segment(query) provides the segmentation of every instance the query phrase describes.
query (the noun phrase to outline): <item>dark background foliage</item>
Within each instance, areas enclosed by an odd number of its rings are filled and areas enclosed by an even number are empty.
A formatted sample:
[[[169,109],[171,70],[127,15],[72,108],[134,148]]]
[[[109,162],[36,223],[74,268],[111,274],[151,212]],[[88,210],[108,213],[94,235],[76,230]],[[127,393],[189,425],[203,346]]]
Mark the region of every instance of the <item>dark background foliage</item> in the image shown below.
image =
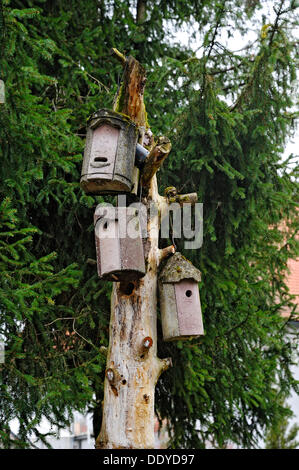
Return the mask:
[[[6,84],[6,103],[0,107],[1,176],[0,181],[0,266],[0,335],[5,338],[5,363],[1,364],[0,439],[4,448],[11,445],[8,422],[16,418],[20,424],[18,445],[26,447],[35,435],[45,440],[36,427],[43,416],[61,428],[70,422],[73,410],[89,410],[94,414],[94,434],[99,433],[105,360],[100,348],[108,342],[110,284],[99,280],[94,266],[87,261],[95,258],[93,211],[101,198],[86,196],[79,186],[87,118],[98,108],[111,106],[122,76],[121,66],[109,55],[111,46],[134,56],[146,67],[148,74],[145,99],[150,126],[155,135],[168,134],[174,148],[158,176],[160,191],[173,184],[183,193],[196,191],[204,207],[204,239],[202,249],[184,252],[202,272],[200,290],[206,335],[199,341],[171,344],[159,342],[159,357],[172,357],[174,366],[161,377],[156,387],[156,408],[159,419],[167,418],[173,447],[205,447],[207,440],[219,448],[232,441],[243,447],[253,447],[265,429],[289,414],[281,399],[298,387],[289,368],[296,359],[294,344],[286,333],[286,320],[281,318],[281,309],[294,308],[285,283],[286,261],[298,253],[295,237],[298,229],[296,168],[281,159],[286,142],[293,130],[295,117],[292,100],[294,93],[296,43],[292,35],[296,11],[296,1],[209,0],[188,2],[172,1],[34,0],[30,1],[4,0],[2,4],[0,77]],[[227,47],[223,39],[246,34],[250,27],[256,30],[255,42],[235,53]],[[201,47],[198,55],[178,41],[177,31],[186,25]],[[274,12],[274,20],[269,21],[262,8],[267,4]],[[178,247],[183,250],[182,241],[177,240]]]

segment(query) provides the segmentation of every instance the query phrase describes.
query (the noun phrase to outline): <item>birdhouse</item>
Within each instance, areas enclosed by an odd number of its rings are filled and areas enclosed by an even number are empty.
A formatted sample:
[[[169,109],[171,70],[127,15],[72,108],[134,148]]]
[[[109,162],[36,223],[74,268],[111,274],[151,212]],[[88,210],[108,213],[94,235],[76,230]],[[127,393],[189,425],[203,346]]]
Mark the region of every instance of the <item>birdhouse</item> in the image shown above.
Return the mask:
[[[137,208],[131,207],[116,207],[99,205],[96,209],[94,217],[97,263],[98,274],[100,278],[112,281],[128,281],[135,280],[145,275],[145,267],[143,246],[139,216]]]
[[[175,253],[172,257],[168,259],[159,276],[160,307],[161,313],[163,336],[164,341],[191,339],[205,334],[204,333],[198,283],[201,279],[201,273],[185,258],[179,253]]]
[[[133,188],[133,177],[138,130],[134,123],[127,117],[119,113],[104,109],[100,109],[90,117],[88,125],[80,185],[86,193],[95,195],[104,194],[112,194],[129,193]]]

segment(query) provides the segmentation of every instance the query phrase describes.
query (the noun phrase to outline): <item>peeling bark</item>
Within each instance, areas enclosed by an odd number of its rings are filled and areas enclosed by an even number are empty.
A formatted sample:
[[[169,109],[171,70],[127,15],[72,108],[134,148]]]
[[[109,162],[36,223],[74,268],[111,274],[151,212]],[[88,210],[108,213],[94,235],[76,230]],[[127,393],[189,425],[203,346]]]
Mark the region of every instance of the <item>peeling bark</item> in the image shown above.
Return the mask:
[[[158,195],[157,182],[154,171],[148,182],[148,193],[145,201],[148,211],[151,203],[155,203],[158,209],[152,218],[148,220],[148,238],[146,242],[146,273],[144,277],[134,282],[129,288],[122,283],[114,283],[111,299],[111,312],[106,372],[104,387],[103,417],[101,430],[96,442],[96,448],[110,449],[130,448],[137,449],[154,448],[154,426],[155,414],[154,410],[155,386],[161,373],[171,365],[171,359],[158,359],[157,354],[157,272],[160,260],[174,252],[174,247],[161,251],[158,246],[159,238],[159,215],[162,204],[165,205],[165,198]],[[125,61],[124,81],[117,100],[117,110],[129,116],[139,126],[142,144],[144,131],[147,127],[143,95],[145,80],[145,71],[135,59],[130,57]]]
[[[142,184],[144,187],[148,187],[153,177],[156,173],[170,152],[171,148],[171,144],[168,138],[163,136],[164,137],[159,137],[158,141],[152,149],[147,157],[142,174]]]
[[[160,250],[160,261],[167,258],[175,253],[175,246],[173,245],[170,246]]]
[[[137,126],[144,130],[148,127],[147,122],[144,102],[143,100],[144,90],[146,82],[146,73],[144,67],[135,59],[130,55],[127,59],[115,49],[112,49],[113,54],[124,64],[124,71],[122,83],[118,93],[114,108],[115,111],[120,112],[130,117],[132,121],[134,121]]]

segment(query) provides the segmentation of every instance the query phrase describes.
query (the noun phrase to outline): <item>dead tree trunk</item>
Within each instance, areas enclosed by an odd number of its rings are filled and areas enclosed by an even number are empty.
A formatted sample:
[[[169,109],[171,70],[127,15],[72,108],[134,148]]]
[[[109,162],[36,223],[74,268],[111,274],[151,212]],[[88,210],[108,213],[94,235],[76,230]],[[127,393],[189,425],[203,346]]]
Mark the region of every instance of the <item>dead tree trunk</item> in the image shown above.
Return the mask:
[[[171,148],[169,140],[161,137],[152,147],[146,162],[142,177],[143,197],[142,202],[146,205],[149,214],[150,203],[156,206],[155,214],[148,221],[148,237],[145,244],[146,275],[138,281],[123,283],[114,283],[111,301],[111,311],[109,343],[104,391],[103,416],[101,430],[96,442],[96,448],[112,449],[117,448],[131,448],[138,449],[155,448],[154,435],[154,423],[155,417],[154,408],[155,386],[161,373],[170,366],[171,360],[157,358],[157,273],[160,260],[174,252],[174,246],[162,250],[158,248],[160,222],[159,215],[167,200],[158,194],[157,182],[155,174],[161,163],[167,156]],[[143,95],[146,78],[144,68],[132,57],[126,58],[117,51],[112,51],[123,64],[124,68],[123,82],[115,101],[114,109],[129,116],[139,128],[139,143],[143,143],[148,127],[143,99]]]

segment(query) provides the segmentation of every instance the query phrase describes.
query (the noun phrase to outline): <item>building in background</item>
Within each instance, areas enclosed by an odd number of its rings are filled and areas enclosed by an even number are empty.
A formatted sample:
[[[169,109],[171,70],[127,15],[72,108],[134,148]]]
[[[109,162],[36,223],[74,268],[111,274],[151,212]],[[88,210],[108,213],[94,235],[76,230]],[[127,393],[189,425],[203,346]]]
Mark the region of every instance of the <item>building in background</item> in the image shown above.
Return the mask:
[[[56,436],[48,436],[47,441],[53,449],[95,449],[95,439],[93,434],[92,413],[84,414],[74,411],[74,419],[72,425],[68,428],[63,429],[59,431],[51,428],[50,424],[47,420],[43,420],[38,428],[40,432],[46,433],[51,432],[55,432]],[[161,429],[159,431],[159,423],[156,419],[155,426],[155,448],[160,449],[167,448],[168,436],[166,423],[164,422]],[[47,446],[41,440],[32,440],[30,448],[41,449],[47,449]],[[17,423],[12,421],[11,428],[15,431],[11,433],[13,438],[17,440]]]
[[[92,415],[88,414],[85,415],[78,412],[74,412],[74,419],[72,425],[68,428],[59,431],[56,436],[47,437],[47,440],[53,449],[94,449],[94,442],[95,442],[93,434]],[[42,442],[38,440],[33,442],[35,448],[44,449],[48,447]],[[44,432],[49,432],[49,423],[46,421],[40,424],[42,425],[38,428]]]
[[[287,277],[287,284],[289,288],[291,294],[295,296],[295,300],[294,301],[297,305],[296,313],[297,311],[299,317],[299,258],[295,259],[297,260],[289,260],[288,265],[288,267],[290,271],[289,275]]]
[[[299,332],[299,258],[295,260],[289,260],[288,267],[290,271],[287,277],[287,284],[289,288],[291,294],[295,296],[294,303],[297,303],[296,313],[298,316],[289,322],[290,324],[288,329],[290,337],[294,336],[295,341],[295,334]],[[294,392],[293,392],[287,402],[289,406],[295,415],[290,419],[289,423],[291,427],[294,424],[299,424],[299,396]],[[294,379],[299,381],[299,364],[292,366],[292,370]],[[290,315],[290,311],[288,312],[286,311],[282,313],[286,317]]]

